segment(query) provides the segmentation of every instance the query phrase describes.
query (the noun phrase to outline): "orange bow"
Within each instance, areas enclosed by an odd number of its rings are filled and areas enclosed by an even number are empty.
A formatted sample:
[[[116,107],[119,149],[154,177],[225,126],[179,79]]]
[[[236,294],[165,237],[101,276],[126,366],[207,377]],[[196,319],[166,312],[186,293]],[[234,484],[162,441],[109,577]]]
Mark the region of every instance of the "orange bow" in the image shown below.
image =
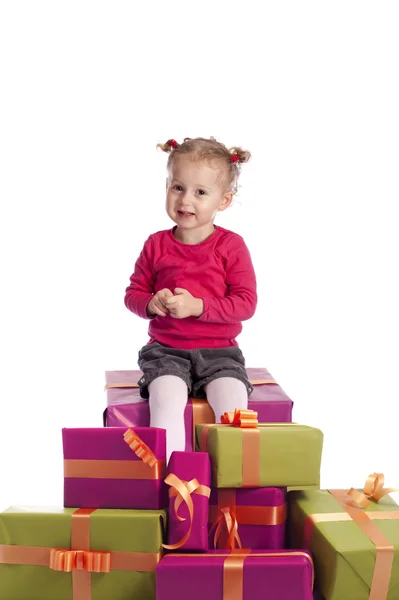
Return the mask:
[[[176,516],[179,521],[184,521],[185,518],[178,516],[178,509],[183,502],[187,505],[190,519],[190,524],[187,532],[180,541],[170,545],[163,545],[163,547],[170,550],[174,550],[179,548],[185,544],[191,535],[192,526],[194,515],[194,507],[191,495],[195,493],[205,496],[209,498],[210,494],[210,490],[209,486],[201,485],[195,478],[188,482],[183,481],[171,472],[164,480],[166,484],[171,486],[169,493],[169,497],[176,497],[174,504],[174,509]]]
[[[381,473],[373,473],[368,476],[362,493],[352,487],[346,494],[352,498],[348,503],[354,506],[358,505],[363,508],[367,508],[370,503],[370,500],[374,500],[377,502],[383,497],[389,493],[399,491],[399,490],[392,488],[384,488],[384,475]]]
[[[143,462],[148,464],[150,467],[154,467],[158,461],[155,455],[149,448],[141,439],[132,429],[128,429],[124,434],[124,440],[135,453]]]
[[[216,519],[211,528],[211,532],[215,527],[214,542],[214,549],[218,548],[218,542],[222,532],[223,527],[225,524],[228,535],[224,549],[229,549],[233,550],[237,547],[242,548],[242,545],[240,537],[238,533],[238,523],[235,514],[229,505],[220,509],[222,514]]]
[[[230,425],[241,428],[256,428],[258,425],[258,414],[256,411],[244,409],[235,409],[234,413],[230,412],[225,412],[221,417],[221,423],[226,425]]]
[[[76,570],[101,573],[108,573],[111,568],[111,552],[102,552],[78,550],[55,549],[51,549],[50,553],[49,568],[58,571],[70,572]]]

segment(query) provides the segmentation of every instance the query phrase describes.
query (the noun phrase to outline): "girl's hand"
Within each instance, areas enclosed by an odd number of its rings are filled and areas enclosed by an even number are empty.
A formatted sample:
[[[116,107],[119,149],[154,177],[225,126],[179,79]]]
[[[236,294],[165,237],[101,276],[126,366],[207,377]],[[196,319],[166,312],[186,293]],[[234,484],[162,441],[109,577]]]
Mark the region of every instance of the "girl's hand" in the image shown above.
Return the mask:
[[[168,314],[168,310],[166,307],[166,299],[173,296],[172,292],[169,289],[165,288],[156,293],[149,302],[147,306],[147,314],[149,317],[157,315],[164,317]]]
[[[187,290],[180,288],[175,288],[174,294],[167,298],[165,302],[165,306],[171,315],[172,317],[180,319],[189,317],[191,316],[198,317],[202,315],[204,310],[203,301],[201,298],[196,298]]]

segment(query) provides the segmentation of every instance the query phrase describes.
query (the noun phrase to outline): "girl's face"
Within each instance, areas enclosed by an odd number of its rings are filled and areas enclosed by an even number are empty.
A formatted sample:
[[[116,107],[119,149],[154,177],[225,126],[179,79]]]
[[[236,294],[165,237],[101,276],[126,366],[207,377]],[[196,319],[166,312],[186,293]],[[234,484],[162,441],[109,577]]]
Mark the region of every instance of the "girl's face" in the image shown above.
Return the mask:
[[[233,194],[229,189],[226,171],[218,160],[207,161],[194,159],[189,155],[183,155],[176,159],[170,169],[166,184],[166,210],[168,215],[177,225],[176,234],[183,241],[191,241],[196,244],[206,239],[213,231],[213,222],[217,212],[225,210],[231,203]]]

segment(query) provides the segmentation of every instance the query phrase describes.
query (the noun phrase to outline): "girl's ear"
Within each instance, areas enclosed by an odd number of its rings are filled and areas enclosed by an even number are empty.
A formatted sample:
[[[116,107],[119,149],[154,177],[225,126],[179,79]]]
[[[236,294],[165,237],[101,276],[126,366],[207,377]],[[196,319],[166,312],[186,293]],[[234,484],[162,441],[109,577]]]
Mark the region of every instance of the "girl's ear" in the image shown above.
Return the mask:
[[[225,193],[221,202],[219,206],[219,211],[223,211],[229,207],[232,201],[233,196],[233,192],[230,191]]]

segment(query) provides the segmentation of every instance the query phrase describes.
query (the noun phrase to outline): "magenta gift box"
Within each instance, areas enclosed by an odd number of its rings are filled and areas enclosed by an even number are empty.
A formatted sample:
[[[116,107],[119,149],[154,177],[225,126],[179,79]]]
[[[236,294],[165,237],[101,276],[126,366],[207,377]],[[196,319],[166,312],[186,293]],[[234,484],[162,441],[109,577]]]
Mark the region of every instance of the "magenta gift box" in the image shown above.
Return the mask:
[[[203,554],[181,554],[177,555],[169,554],[160,561],[156,568],[156,578],[157,600],[224,600],[305,600],[313,600],[313,564],[310,555],[305,551],[276,550],[272,552],[264,551],[254,551],[250,554],[241,556],[236,553],[230,555],[225,551],[216,550]]]
[[[104,425],[108,427],[121,427],[126,426],[139,427],[149,427],[150,419],[148,401],[141,399],[137,382],[142,375],[141,371],[135,370],[128,371],[106,371],[107,408],[104,413]],[[254,388],[249,400],[249,409],[258,411],[258,422],[291,422],[293,402],[277,383],[271,383],[274,380],[266,368],[247,368],[247,374]],[[214,415],[206,400],[189,399],[185,412],[186,445],[185,451],[193,452],[194,424],[209,423],[214,422]],[[261,383],[267,380],[269,383]]]
[[[157,428],[142,428],[138,427],[130,429],[124,428],[66,428],[62,429],[64,458],[64,506],[86,508],[154,509],[165,508],[167,500],[163,480],[165,476],[166,454],[166,430]],[[151,465],[137,455],[130,445],[131,440],[125,441],[125,434],[127,429],[135,441],[131,443],[143,451],[145,457],[150,457],[155,464]]]
[[[211,491],[208,522],[209,532],[209,547],[215,547],[219,549],[239,547],[238,540],[239,538],[242,548],[261,549],[285,548],[285,529],[287,510],[285,489],[273,487],[230,489],[219,489],[212,487]],[[229,522],[238,524],[238,537],[232,546],[226,544],[229,532]],[[217,536],[215,545],[215,534],[219,521],[221,521],[221,533]],[[233,520],[225,519],[225,513]],[[227,508],[228,513],[221,511]]]
[[[208,551],[208,515],[211,472],[210,459],[208,453],[194,452],[181,452],[175,451],[171,455],[168,465],[168,476],[172,474],[186,484],[196,478],[200,487],[193,486],[187,490],[191,497],[193,505],[193,520],[191,521],[187,504],[182,502],[176,512],[174,507],[176,499],[176,488],[170,486],[169,493],[169,512],[168,545],[172,545],[182,541],[184,537],[190,532],[188,539],[183,545],[179,546],[179,551],[187,550],[198,551]],[[184,521],[179,520],[178,516],[185,519]]]

